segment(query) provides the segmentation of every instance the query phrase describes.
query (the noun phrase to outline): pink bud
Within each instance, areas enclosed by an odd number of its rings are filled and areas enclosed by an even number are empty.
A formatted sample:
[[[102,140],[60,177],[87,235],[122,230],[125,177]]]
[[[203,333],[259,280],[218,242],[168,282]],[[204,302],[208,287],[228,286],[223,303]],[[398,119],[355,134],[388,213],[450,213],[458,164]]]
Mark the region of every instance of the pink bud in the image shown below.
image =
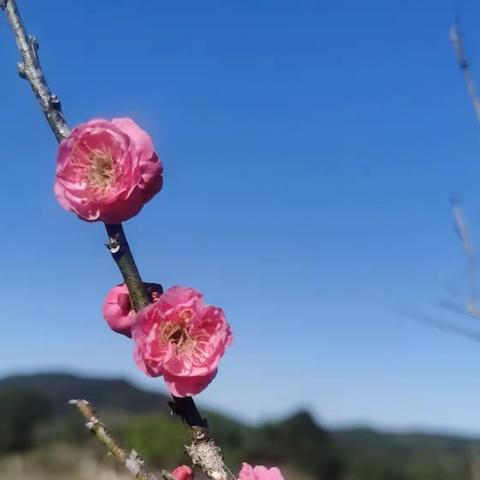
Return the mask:
[[[145,203],[162,189],[162,165],[154,149],[150,136],[129,118],[116,118],[110,121],[103,119],[93,119],[74,128],[69,137],[61,142],[58,150],[56,176],[54,190],[59,203],[67,210],[75,213],[82,219],[88,221],[102,221],[109,224],[120,223],[138,214]]]
[[[183,466],[176,467],[171,473],[175,480],[193,480],[193,473],[191,468],[185,465],[181,465]]]
[[[108,292],[103,305],[103,315],[111,329],[119,333],[131,338],[131,328],[136,319],[136,313],[133,309],[127,287],[124,283],[114,287]],[[157,301],[163,292],[162,286],[155,283],[144,283],[153,302]]]

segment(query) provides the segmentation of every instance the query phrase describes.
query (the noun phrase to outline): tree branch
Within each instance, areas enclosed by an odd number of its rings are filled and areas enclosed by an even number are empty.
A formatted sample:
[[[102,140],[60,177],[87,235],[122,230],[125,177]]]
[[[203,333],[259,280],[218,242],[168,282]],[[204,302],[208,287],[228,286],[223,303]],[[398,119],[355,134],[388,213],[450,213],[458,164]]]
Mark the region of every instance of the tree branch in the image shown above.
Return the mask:
[[[37,53],[38,49],[38,43],[34,37],[29,36],[21,19],[15,0],[0,0],[0,6],[4,11],[12,28],[22,59],[18,66],[21,77],[28,81],[58,142],[68,137],[70,131],[63,114],[58,96],[52,95],[42,70]],[[209,433],[207,422],[201,416],[192,398],[188,397],[184,399],[173,397],[173,412],[180,416],[190,432],[191,443],[187,450],[194,464],[199,466],[212,480],[227,480],[232,475],[224,464],[220,449],[216,445]],[[122,226],[123,225],[105,225],[108,236],[107,246],[122,275],[129,292],[134,307],[136,312],[151,302],[135,262]]]
[[[466,56],[462,37],[458,25],[455,25],[450,28],[450,39],[454,48],[457,58],[458,64],[463,75],[466,85],[468,94],[475,111],[477,119],[480,123],[480,101],[476,92],[476,86],[470,71],[470,67]]]
[[[18,63],[18,70],[21,77],[27,79],[30,84],[35,95],[55,136],[59,142],[68,136],[70,132],[62,112],[60,102],[57,96],[52,94],[45,79],[39,62],[38,53],[39,45],[34,36],[28,36],[20,16],[15,0],[3,0],[0,6],[5,12],[14,33],[17,45],[22,57],[22,61]]]
[[[86,426],[92,434],[94,434],[114,458],[126,467],[128,471],[134,475],[139,480],[160,480],[154,474],[147,470],[142,459],[134,449],[128,452],[121,447],[112,436],[101,419],[97,416],[93,407],[87,400],[75,399],[68,402],[72,405],[74,405],[87,421]],[[165,480],[174,480],[173,476],[166,470],[162,470],[160,479]]]
[[[110,225],[106,223],[105,227],[109,238],[106,244],[123,277],[124,281],[127,286],[134,310],[138,311],[150,303],[150,299],[144,282],[143,282],[129,246],[127,238],[121,224]]]
[[[477,261],[475,249],[471,240],[471,236],[460,205],[457,199],[453,198],[452,201],[452,206],[453,218],[456,232],[461,242],[467,263],[468,298],[466,308],[466,313],[471,316],[478,317],[480,313],[477,304]]]

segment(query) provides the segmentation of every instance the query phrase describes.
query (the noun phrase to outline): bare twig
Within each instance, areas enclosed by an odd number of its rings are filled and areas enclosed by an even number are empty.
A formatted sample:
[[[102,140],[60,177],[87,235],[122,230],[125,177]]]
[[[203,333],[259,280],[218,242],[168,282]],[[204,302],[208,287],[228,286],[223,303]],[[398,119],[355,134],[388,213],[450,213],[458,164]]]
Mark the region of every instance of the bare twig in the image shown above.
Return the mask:
[[[480,331],[469,328],[461,327],[440,318],[411,309],[400,308],[395,310],[401,315],[409,318],[421,323],[437,329],[443,331],[470,339],[476,342],[480,342]]]
[[[477,119],[480,123],[480,101],[476,92],[476,86],[470,71],[470,67],[466,56],[462,36],[458,24],[456,24],[450,28],[450,38],[456,54],[458,63],[463,75],[466,85],[468,94],[475,111]]]
[[[37,53],[39,43],[32,37],[28,36],[15,0],[0,0],[0,6],[5,12],[12,29],[23,60],[19,65],[19,72],[30,84],[59,143],[68,136],[70,131],[63,115],[58,97],[51,94],[40,64]],[[186,449],[194,461],[212,480],[227,480],[229,476],[228,469],[224,464],[220,449],[216,445],[209,433],[207,422],[201,416],[192,398],[188,397],[183,399],[173,397],[174,403],[173,412],[181,417],[188,429],[191,439],[191,445]],[[150,299],[136,265],[125,234],[122,225],[106,225],[108,237],[107,246],[123,277],[128,289],[134,307],[137,311],[149,303]]]
[[[146,468],[142,459],[134,449],[128,452],[121,447],[113,437],[99,417],[97,416],[93,407],[87,400],[75,399],[68,402],[72,405],[74,405],[86,420],[86,426],[92,434],[93,433],[115,459],[125,466],[130,473],[140,480],[174,480],[173,476],[166,470],[162,470],[160,479],[152,473]]]
[[[461,242],[462,246],[467,262],[468,294],[468,298],[466,308],[466,313],[471,316],[479,316],[480,314],[477,303],[477,261],[475,249],[472,243],[468,227],[458,200],[452,198],[452,210],[455,229]]]
[[[68,136],[70,132],[62,112],[60,102],[57,96],[52,94],[43,74],[39,61],[38,54],[39,45],[35,37],[27,35],[25,28],[14,0],[4,0],[0,5],[4,10],[13,29],[17,45],[22,57],[22,61],[18,63],[18,70],[21,77],[27,79],[30,84],[35,95],[41,106],[47,120],[58,141],[62,140]]]

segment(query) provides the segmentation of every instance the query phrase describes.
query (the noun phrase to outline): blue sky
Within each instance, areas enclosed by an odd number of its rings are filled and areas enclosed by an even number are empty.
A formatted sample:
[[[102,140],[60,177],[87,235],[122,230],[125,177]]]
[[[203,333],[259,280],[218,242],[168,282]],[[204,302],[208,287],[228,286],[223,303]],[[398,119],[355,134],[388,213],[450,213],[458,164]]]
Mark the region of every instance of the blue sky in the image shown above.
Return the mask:
[[[70,2],[48,0],[40,3],[18,0],[30,31],[39,37],[41,58],[52,89],[60,96],[70,125],[95,117],[131,116],[151,133],[165,166],[165,190],[125,227],[145,280],[192,286],[204,292],[208,302],[224,307],[235,332],[235,343],[225,357],[218,378],[199,400],[252,421],[278,416],[299,407],[308,407],[327,425],[364,423],[391,428],[430,428],[480,434],[480,343],[431,328],[396,313],[399,308],[410,309],[475,329],[475,321],[437,307],[450,285],[465,290],[465,262],[452,226],[449,199],[453,193],[461,197],[474,237],[480,241],[480,133],[448,40],[448,29],[456,13],[462,14],[466,44],[478,79],[480,6],[473,1],[414,0],[330,1],[287,0],[182,2],[113,0]],[[110,332],[100,315],[104,293],[121,278],[103,245],[105,237],[102,225],[84,223],[59,208],[52,193],[56,145],[27,85],[16,76],[17,51],[5,20],[0,23],[1,63],[2,221],[0,374],[51,369],[68,369],[85,373],[125,376],[150,388],[162,388],[162,381],[145,378],[132,363],[130,341]]]

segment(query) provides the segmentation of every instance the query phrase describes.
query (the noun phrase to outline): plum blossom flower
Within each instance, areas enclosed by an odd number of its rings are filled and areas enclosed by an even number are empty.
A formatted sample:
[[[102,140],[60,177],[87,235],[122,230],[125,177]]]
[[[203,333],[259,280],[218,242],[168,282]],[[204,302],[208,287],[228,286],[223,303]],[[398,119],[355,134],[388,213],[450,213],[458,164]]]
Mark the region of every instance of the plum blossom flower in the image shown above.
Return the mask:
[[[134,358],[139,368],[152,377],[163,376],[171,393],[179,398],[197,394],[206,388],[216,375],[219,362],[233,338],[231,331],[222,309],[204,304],[202,295],[194,289],[176,286],[166,291],[157,302],[146,307],[138,312],[136,321],[132,329],[132,335],[136,344]]]
[[[110,289],[104,301],[102,312],[105,319],[112,330],[128,337],[131,337],[131,328],[135,321],[136,317],[136,313],[133,308],[127,286],[123,283]],[[152,283],[145,283],[147,291],[153,303],[157,301],[163,292],[163,288],[160,284]]]
[[[257,466],[253,467],[247,463],[243,463],[239,475],[238,480],[285,480],[280,470],[276,467],[271,468],[269,469],[263,466]]]
[[[68,138],[62,141],[58,149],[56,174],[54,192],[61,206],[68,211],[74,212],[82,219],[88,221],[102,221],[109,224],[120,223],[138,214],[145,203],[162,189],[162,165],[154,149],[150,136],[132,120],[128,118],[115,118],[110,121],[103,119],[94,119],[75,127]]]
[[[175,468],[171,473],[175,480],[193,480],[193,472],[191,468],[185,465],[181,465],[181,466]]]

